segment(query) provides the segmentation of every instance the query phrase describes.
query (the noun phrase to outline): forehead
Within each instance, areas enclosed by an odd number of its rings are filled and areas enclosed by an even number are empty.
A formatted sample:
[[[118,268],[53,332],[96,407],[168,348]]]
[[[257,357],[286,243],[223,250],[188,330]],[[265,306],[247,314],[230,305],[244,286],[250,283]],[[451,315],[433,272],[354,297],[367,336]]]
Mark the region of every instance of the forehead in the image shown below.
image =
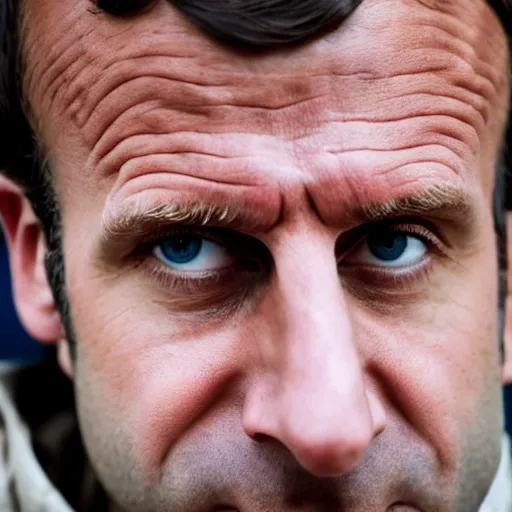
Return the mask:
[[[36,128],[56,165],[61,179],[71,178],[104,183],[107,188],[121,175],[120,188],[142,174],[163,172],[178,173],[215,181],[251,185],[274,179],[300,179],[332,186],[334,181],[356,183],[368,176],[396,186],[412,181],[409,177],[450,179],[480,172],[489,183],[494,170],[489,164],[497,151],[506,116],[507,89],[507,44],[498,20],[483,0],[438,2],[422,0],[367,0],[336,30],[316,40],[296,47],[251,53],[224,46],[205,36],[166,2],[157,2],[154,8],[136,17],[117,19],[95,12],[88,0],[27,0],[23,20],[26,67],[24,82]]]

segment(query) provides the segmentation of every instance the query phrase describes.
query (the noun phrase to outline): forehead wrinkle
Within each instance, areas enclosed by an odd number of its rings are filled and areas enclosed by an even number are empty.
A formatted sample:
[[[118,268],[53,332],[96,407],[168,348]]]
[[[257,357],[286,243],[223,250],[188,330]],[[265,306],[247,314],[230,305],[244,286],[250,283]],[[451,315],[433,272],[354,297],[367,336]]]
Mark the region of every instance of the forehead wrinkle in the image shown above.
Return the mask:
[[[484,51],[480,48],[475,47],[473,42],[466,40],[460,35],[452,32],[444,26],[426,24],[419,24],[420,28],[431,30],[434,34],[433,47],[423,47],[422,50],[446,54],[447,67],[443,71],[452,78],[451,82],[477,95],[489,99],[499,95],[504,83],[505,57],[502,52],[501,67],[492,65],[480,54]],[[499,62],[498,56],[493,54],[494,62]],[[445,38],[439,37],[439,34],[446,36]]]
[[[82,109],[77,115],[77,124],[81,129],[93,123],[95,118],[108,116],[105,125],[111,124],[114,114],[109,115],[121,92],[126,96],[132,89],[142,95],[140,99],[132,98],[125,108],[129,107],[138,103],[155,99],[155,90],[172,92],[172,94],[159,94],[161,102],[163,96],[170,105],[181,105],[191,107],[216,102],[218,95],[222,96],[220,89],[226,85],[212,84],[204,84],[174,72],[172,65],[162,66],[156,59],[166,59],[170,60],[169,64],[175,64],[173,57],[157,57],[153,56],[151,65],[144,67],[136,65],[137,57],[113,63],[111,70],[106,69],[103,77],[99,79],[87,93],[87,97]],[[154,85],[154,90],[140,89],[143,81]],[[188,69],[193,68],[192,64],[188,65]],[[174,90],[168,90],[172,86]],[[193,97],[196,101],[190,101]]]
[[[185,128],[184,134],[192,130],[198,134],[202,133],[213,140],[206,152],[218,155],[218,149],[213,146],[219,143],[222,132],[226,130],[224,122],[229,119],[231,131],[245,128],[246,115],[245,110],[226,105],[205,109],[208,123],[197,114],[141,104],[132,108],[138,113],[134,122],[129,122],[130,111],[123,112],[110,128],[117,135],[110,139],[104,133],[92,153],[95,163],[106,156],[111,161],[111,152],[119,153],[122,147],[129,147],[131,142],[136,142],[139,134],[151,135],[151,129],[156,138],[160,133],[160,142],[158,146],[171,152],[179,149],[173,144],[167,148],[163,148],[161,141],[170,139],[164,135],[179,132]],[[339,113],[326,107],[323,116],[331,121],[338,120],[343,121],[345,130],[351,121],[382,123],[387,132],[392,128],[392,121],[409,120],[413,117],[432,114],[446,115],[453,118],[443,129],[446,136],[450,132],[453,137],[456,130],[451,126],[457,119],[471,130],[485,123],[480,106],[475,107],[470,100],[455,98],[461,92],[456,88],[449,88],[445,85],[446,97],[442,93],[434,94],[437,102],[432,102],[430,93],[414,92],[400,95],[395,92],[386,102],[382,99],[389,95],[389,88],[378,87],[374,99],[381,107],[380,111],[371,110],[373,103],[369,101],[368,112],[351,112],[348,108]],[[311,119],[311,112],[322,109],[322,105],[338,103],[338,95],[328,104],[324,93],[319,93],[323,96],[289,103],[299,110],[295,113],[290,112],[284,119],[282,110],[270,112],[265,116],[260,128],[254,124],[249,127],[252,133],[267,132],[276,124],[282,124],[281,133],[286,139],[297,140],[304,137],[304,132],[318,130],[320,124],[326,120],[316,116]],[[297,117],[311,121],[305,126],[298,126],[294,133],[283,133],[291,120]],[[195,151],[204,151],[204,137],[201,144],[187,149]],[[439,90],[436,82],[423,89]],[[251,113],[251,121],[255,121],[255,115]],[[458,136],[462,140],[466,140],[467,136]],[[383,90],[387,91],[384,96],[379,93]],[[347,103],[347,97],[339,100]],[[271,116],[279,116],[273,122]],[[340,85],[339,90],[347,90]],[[446,83],[441,80],[439,85]],[[212,136],[217,133],[219,137]]]
[[[161,100],[152,100],[148,98],[138,102],[138,98],[133,98],[134,105],[123,110],[117,118],[114,112],[111,119],[99,113],[95,113],[104,125],[99,129],[100,135],[92,139],[94,144],[91,154],[92,161],[99,162],[113,152],[119,152],[121,147],[129,145],[130,139],[134,141],[140,136],[153,134],[162,136],[181,133],[197,133],[205,136],[215,134],[224,135],[228,132],[236,133],[238,128],[243,131],[243,121],[251,116],[251,132],[265,133],[269,131],[285,133],[288,129],[286,121],[281,124],[272,118],[292,118],[296,110],[307,111],[310,106],[305,103],[314,102],[313,98],[304,98],[285,101],[279,106],[257,105],[259,106],[241,105],[238,101],[231,105],[224,104],[210,105],[187,105],[185,101],[174,104],[166,104]],[[218,156],[218,151],[212,148],[207,151]],[[226,128],[226,119],[230,119],[230,126]]]
[[[442,17],[442,23],[437,23],[437,29],[446,32],[451,41],[452,46],[459,54],[462,60],[467,63],[476,75],[489,82],[495,91],[499,91],[506,83],[508,64],[508,50],[507,37],[500,22],[486,1],[475,2],[474,9],[468,12],[463,6],[464,2],[454,2],[450,0],[432,1],[418,0],[422,3],[435,3],[437,7],[448,15]]]
[[[133,24],[137,45],[131,45],[121,40],[116,44],[109,43],[108,47],[101,51],[104,41],[97,41],[93,38],[82,45],[85,54],[93,53],[96,66],[92,73],[82,73],[78,76],[68,77],[67,81],[69,90],[76,89],[75,93],[70,93],[67,101],[60,101],[59,105],[69,105],[71,109],[68,115],[75,116],[79,127],[83,125],[106,95],[112,94],[117,85],[129,83],[145,74],[140,70],[147,67],[146,76],[168,79],[189,87],[218,89],[203,95],[198,103],[207,104],[209,98],[213,101],[220,97],[231,97],[232,93],[229,88],[222,92],[226,85],[238,85],[242,81],[247,81],[247,69],[236,74],[231,67],[229,74],[224,61],[233,59],[234,53],[222,51],[210,41],[199,38],[183,30],[184,34],[180,34],[174,18],[169,17],[170,24],[163,30],[162,26],[158,29],[149,25],[151,38],[142,29],[144,20],[135,19],[140,26]],[[170,36],[180,39],[186,39],[187,45],[169,44]],[[98,117],[109,115],[111,109],[105,108]],[[183,60],[198,61],[197,66],[190,63],[184,64]],[[116,26],[109,27],[105,22],[104,26],[116,31]],[[272,96],[267,94],[263,96],[268,100]],[[258,92],[253,90],[251,96],[255,96]],[[105,90],[97,89],[104,84]],[[175,94],[183,99],[183,94]],[[214,46],[217,53],[211,51]],[[203,73],[207,67],[209,72]],[[179,72],[175,71],[177,65]]]
[[[451,15],[456,17],[459,12],[461,12],[460,1],[455,0],[413,0],[421,6],[433,11],[437,11],[437,12]],[[495,10],[491,6],[489,0],[484,0],[481,7],[483,11],[484,9],[487,13],[492,12],[496,16]],[[506,4],[510,0],[504,0]]]
[[[440,12],[419,11],[413,5],[419,5],[417,1],[402,1],[398,0],[388,5],[384,3],[376,4],[373,16],[378,20],[375,27],[390,36],[385,38],[388,50],[396,49],[395,42],[400,41],[401,62],[408,57],[409,49],[443,50],[452,57],[450,68],[456,72],[464,71],[464,66],[473,72],[462,74],[462,79],[473,75],[479,77],[479,81],[486,80],[495,91],[506,92],[508,61],[508,51],[507,40],[500,22],[487,4],[480,0],[471,2],[470,6],[465,2],[450,3],[457,9],[448,14]],[[394,24],[389,22],[389,11],[393,9],[393,3],[397,5],[407,5],[407,9],[395,9]],[[403,24],[404,31],[397,31],[394,25]],[[428,55],[424,55],[421,60],[418,54],[418,62],[428,61]],[[390,67],[387,60],[381,69],[386,70]],[[371,33],[367,33],[368,39],[374,38]],[[475,92],[481,92],[481,84]],[[363,62],[367,55],[363,53]],[[361,22],[365,22],[364,17]]]
[[[130,117],[131,111],[141,109],[143,104],[153,103],[153,108],[146,108],[144,114],[144,123],[149,124],[160,112],[165,119],[165,112],[172,117],[167,124],[173,127],[177,124],[185,126],[187,120],[199,121],[197,131],[221,131],[226,121],[236,124],[237,119],[246,123],[249,118],[252,126],[260,126],[258,131],[263,132],[276,127],[273,119],[278,115],[292,117],[287,111],[295,112],[302,108],[306,111],[319,96],[310,91],[310,84],[296,79],[276,77],[272,87],[261,77],[246,77],[237,84],[236,75],[232,79],[232,88],[225,86],[214,86],[213,90],[208,86],[199,86],[191,82],[172,79],[165,77],[138,77],[129,82],[124,82],[108,96],[101,99],[83,126],[88,131],[94,130],[99,135],[94,135],[95,148],[101,155],[105,150],[98,150],[103,145],[107,147],[113,143],[108,141],[109,132],[116,133],[125,118]],[[112,109],[120,92],[126,99],[122,108]],[[144,80],[151,87],[141,88]],[[286,93],[293,88],[294,98]],[[286,131],[286,123],[282,123],[281,130]],[[158,88],[157,100],[153,88]],[[161,128],[162,133],[170,128]]]
[[[94,28],[84,26],[80,18],[82,13],[77,9],[67,12],[64,16],[59,12],[59,26],[63,30],[51,30],[52,38],[48,38],[48,31],[38,31],[35,27],[43,26],[51,16],[53,12],[47,12],[41,7],[50,8],[50,2],[22,1],[21,30],[23,73],[21,78],[27,101],[29,115],[39,137],[46,135],[44,116],[51,108],[55,102],[56,98],[60,99],[59,93],[63,86],[68,83],[70,73],[77,67],[81,69],[88,66],[89,62],[85,59],[83,49],[83,40],[89,34],[94,32]]]
[[[324,153],[335,155],[352,152],[370,151],[383,152],[397,152],[409,149],[438,146],[449,151],[462,160],[464,156],[462,153],[463,145],[472,153],[478,148],[478,133],[472,124],[456,116],[441,113],[421,114],[414,113],[409,117],[401,120],[371,121],[361,121],[355,122],[347,121],[327,123],[328,129],[320,138],[317,144],[322,144]],[[353,132],[354,136],[348,142],[336,140]],[[303,148],[307,148],[315,136],[304,138]]]
[[[81,110],[92,87],[104,73],[109,62],[116,62],[127,45],[121,40],[117,46],[117,51],[113,51],[112,40],[121,39],[138,26],[125,25],[120,29],[120,23],[116,23],[116,29],[104,22],[105,18],[91,13],[87,5],[83,3],[84,8],[62,9],[56,14],[57,5],[47,1],[28,0],[24,3],[29,5],[24,16],[27,36],[23,38],[29,63],[25,80],[25,90],[30,91],[32,103],[38,103],[37,116],[40,119],[49,112],[61,117],[65,111],[71,119],[76,118]],[[48,28],[48,20],[52,17],[58,20],[58,30],[40,30],[39,26]],[[144,47],[143,43],[144,38],[139,35],[137,47]],[[161,32],[160,39],[168,40],[168,34]],[[158,41],[153,41],[150,36],[148,45],[158,45]],[[177,58],[182,57],[179,51],[175,51]]]
[[[453,87],[454,94],[450,95],[453,97],[457,95],[460,96],[468,93],[462,102],[467,104],[467,106],[479,113],[484,118],[484,124],[488,117],[485,107],[486,101],[484,101],[484,106],[480,100],[483,99],[482,94],[489,97],[490,93],[486,92],[482,93],[482,89],[486,87],[481,85],[477,86],[474,84],[475,77],[464,79],[462,74],[459,72],[455,78],[460,84]],[[212,118],[212,113],[217,112],[217,108],[213,109],[213,106],[218,107],[220,111],[228,105],[215,105],[205,106],[203,100],[203,105],[193,107],[196,109],[195,116],[201,115],[199,111],[202,110],[204,114]],[[231,106],[238,105],[244,106],[242,102],[238,102],[235,100]],[[311,102],[319,98],[309,98],[302,101],[308,101],[310,105]],[[266,92],[271,92],[265,89],[265,97],[272,97]],[[407,80],[410,80],[410,73],[408,74],[404,74]],[[240,84],[238,84],[237,94],[240,94]],[[271,122],[266,122],[264,126],[270,126]],[[104,117],[102,113],[99,116],[103,121]],[[474,98],[469,97],[471,94],[475,94]],[[264,106],[254,107],[255,108],[265,108]],[[456,101],[461,101],[457,98],[452,98]],[[300,103],[299,101],[292,103],[295,104]],[[341,85],[340,83],[340,89],[344,89]],[[224,114],[220,114],[221,119]],[[254,80],[252,76],[250,80]],[[359,75],[358,79],[362,77]],[[341,76],[344,73],[340,73]]]
[[[268,154],[273,149],[278,156],[273,155],[274,162],[288,165],[283,153],[272,140],[262,135],[248,135],[237,133],[226,133],[218,134],[181,131],[170,133],[149,133],[134,135],[122,140],[95,164],[96,172],[101,176],[119,173],[120,178],[128,180],[132,173],[125,171],[130,164],[144,158],[153,160],[160,155],[175,159],[175,163],[169,163],[168,172],[173,173],[190,174],[199,177],[215,179],[224,182],[247,184],[258,182],[256,169],[260,169],[261,165],[257,166],[257,160]],[[217,169],[225,171],[217,173]],[[207,172],[201,172],[204,167]]]
[[[453,2],[450,0],[416,0],[419,4],[429,9],[444,12],[451,13],[450,9],[453,8]]]

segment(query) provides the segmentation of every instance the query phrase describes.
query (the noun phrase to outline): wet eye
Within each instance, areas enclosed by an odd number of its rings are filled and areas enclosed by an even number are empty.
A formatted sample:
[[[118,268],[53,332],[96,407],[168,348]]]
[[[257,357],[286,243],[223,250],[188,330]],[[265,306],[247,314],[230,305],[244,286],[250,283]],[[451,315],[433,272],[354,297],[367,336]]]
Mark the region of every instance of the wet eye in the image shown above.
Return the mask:
[[[421,237],[403,232],[384,231],[386,232],[373,233],[369,234],[362,244],[348,258],[348,263],[357,264],[363,264],[384,267],[405,267],[412,266],[422,261],[427,252],[428,248],[426,243]]]
[[[231,266],[233,259],[229,253],[223,246],[198,235],[190,234],[180,234],[169,237],[155,247],[154,254],[161,262],[168,266],[179,270],[192,271],[198,272],[219,270]]]

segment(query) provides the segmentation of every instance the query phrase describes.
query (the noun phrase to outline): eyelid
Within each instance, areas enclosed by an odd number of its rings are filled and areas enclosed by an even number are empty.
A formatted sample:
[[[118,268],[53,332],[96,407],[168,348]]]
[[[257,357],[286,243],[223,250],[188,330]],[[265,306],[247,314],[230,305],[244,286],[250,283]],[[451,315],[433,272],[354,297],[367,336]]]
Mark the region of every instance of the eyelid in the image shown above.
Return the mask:
[[[230,235],[226,230],[219,228],[214,228],[198,226],[185,226],[181,225],[168,227],[153,233],[144,235],[140,240],[139,243],[143,245],[151,245],[155,246],[163,242],[167,239],[175,236],[184,235],[191,236],[189,235],[197,236],[216,243],[225,247],[225,237]]]
[[[175,279],[200,280],[204,278],[210,281],[215,275],[220,276],[224,273],[235,269],[239,272],[260,272],[264,269],[269,270],[271,266],[271,258],[267,247],[259,240],[250,236],[224,228],[217,228],[197,226],[172,226],[172,227],[143,238],[139,245],[135,250],[133,256],[141,260],[152,260],[153,269],[162,276],[164,272],[174,275]],[[233,264],[223,269],[200,271],[184,271],[166,266],[154,255],[154,249],[166,240],[178,235],[195,235],[218,245],[225,249],[233,259]]]
[[[442,247],[441,241],[439,239],[434,233],[425,226],[421,224],[417,224],[405,222],[404,223],[392,224],[387,227],[388,231],[392,233],[398,233],[410,235],[415,235],[423,241],[429,244],[436,246]]]
[[[406,223],[395,225],[390,227],[390,232],[397,232],[409,235],[415,235],[419,238],[424,242],[431,248],[433,247],[441,252],[445,252],[445,248],[443,243],[439,237],[429,229],[425,226],[421,224],[412,224]]]
[[[245,236],[223,228],[217,228],[198,226],[185,226],[181,225],[168,227],[149,234],[142,235],[132,243],[134,248],[127,256],[128,258],[139,257],[148,257],[158,245],[168,239],[179,235],[196,236],[200,237],[206,240],[219,245],[229,251],[236,251],[236,238]]]
[[[422,240],[431,249],[433,248],[443,254],[446,254],[446,247],[441,238],[423,223],[404,219],[404,220],[380,222],[369,226],[364,226],[360,229],[347,240],[343,241],[339,244],[347,247],[343,250],[337,250],[337,259],[339,265],[343,265],[343,261],[351,254],[357,251],[373,232],[380,230],[384,230],[391,233],[402,233],[411,236],[416,236]]]

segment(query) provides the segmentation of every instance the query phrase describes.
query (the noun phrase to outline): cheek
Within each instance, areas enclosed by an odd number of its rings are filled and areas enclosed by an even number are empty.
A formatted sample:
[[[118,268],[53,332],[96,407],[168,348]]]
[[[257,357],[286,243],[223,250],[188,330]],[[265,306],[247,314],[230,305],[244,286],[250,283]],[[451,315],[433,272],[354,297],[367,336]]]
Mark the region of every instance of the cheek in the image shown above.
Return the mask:
[[[455,474],[473,439],[482,439],[494,443],[498,439],[501,426],[499,341],[497,327],[497,294],[494,240],[489,239],[489,247],[460,272],[433,285],[420,304],[410,307],[386,322],[377,320],[373,314],[366,312],[358,318],[358,335],[361,339],[376,340],[368,350],[370,371],[380,383],[388,403],[392,405],[391,416],[399,422],[405,422],[435,449],[438,458],[446,475]]]
[[[90,417],[94,417],[94,424],[84,419],[92,431],[90,449],[95,452],[99,450],[95,439],[100,435],[113,437],[113,446],[118,442],[119,430],[130,451],[130,457],[136,461],[146,483],[158,478],[158,474],[171,448],[183,439],[194,425],[198,423],[222,402],[235,393],[242,358],[247,357],[239,342],[248,336],[241,327],[232,328],[230,322],[222,326],[194,326],[182,323],[161,307],[141,299],[140,295],[123,293],[118,289],[114,291],[105,290],[100,299],[79,301],[89,305],[73,312],[78,341],[77,395],[80,408]],[[134,297],[126,301],[121,297]],[[97,453],[98,458],[104,457],[102,453]]]
[[[132,427],[131,434],[134,443],[137,447],[137,458],[145,463],[145,471],[150,475],[157,475],[173,447],[185,443],[188,436],[193,434],[194,426],[204,424],[208,417],[218,415],[223,403],[229,402],[232,407],[232,398],[235,393],[238,369],[237,352],[234,348],[235,335],[227,330],[218,335],[209,335],[183,341],[184,346],[178,349],[168,348],[159,349],[136,365],[135,371],[140,377],[140,384],[133,397],[132,405],[126,412]]]

